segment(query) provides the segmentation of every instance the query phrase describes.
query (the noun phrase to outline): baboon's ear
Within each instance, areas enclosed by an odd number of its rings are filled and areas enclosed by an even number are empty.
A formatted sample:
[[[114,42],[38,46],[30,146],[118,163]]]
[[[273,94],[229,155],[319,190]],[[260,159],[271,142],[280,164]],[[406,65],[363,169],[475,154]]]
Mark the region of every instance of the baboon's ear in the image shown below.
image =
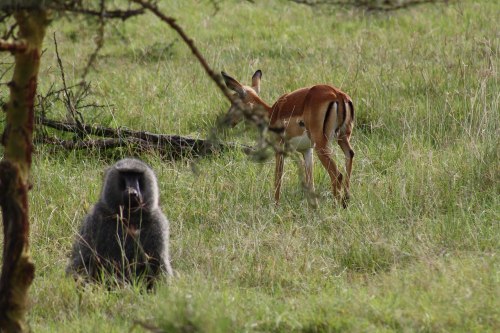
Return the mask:
[[[252,87],[256,92],[258,95],[260,92],[260,83],[262,75],[262,71],[261,70],[257,70],[252,77]]]
[[[238,93],[239,97],[242,99],[244,99],[246,95],[246,91],[244,90],[242,85],[236,80],[223,71],[221,73],[227,87],[232,90]]]

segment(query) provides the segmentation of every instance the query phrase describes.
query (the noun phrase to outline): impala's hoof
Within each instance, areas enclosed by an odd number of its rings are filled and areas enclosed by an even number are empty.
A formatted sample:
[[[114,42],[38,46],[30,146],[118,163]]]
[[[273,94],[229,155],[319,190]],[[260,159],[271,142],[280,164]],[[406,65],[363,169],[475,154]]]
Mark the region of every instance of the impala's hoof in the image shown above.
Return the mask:
[[[348,193],[343,196],[341,201],[342,205],[343,208],[346,209],[349,203],[350,199],[350,194]]]

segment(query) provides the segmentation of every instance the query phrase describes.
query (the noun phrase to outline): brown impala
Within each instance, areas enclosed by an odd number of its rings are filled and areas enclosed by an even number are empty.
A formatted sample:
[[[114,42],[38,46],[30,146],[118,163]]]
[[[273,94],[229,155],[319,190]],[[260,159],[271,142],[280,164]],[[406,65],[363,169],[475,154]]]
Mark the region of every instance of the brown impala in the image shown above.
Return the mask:
[[[262,72],[257,69],[252,78],[252,87],[243,85],[222,71],[222,75],[228,88],[236,92],[243,103],[254,109],[259,105],[268,111],[270,122],[269,129],[280,129],[285,131],[279,140],[283,145],[283,139],[287,141],[290,147],[301,152],[304,158],[306,185],[309,189],[314,190],[313,173],[313,156],[312,152],[314,148],[322,164],[327,171],[331,179],[332,191],[336,200],[340,200],[340,193],[343,177],[332,158],[332,152],[329,146],[330,141],[335,139],[342,149],[346,158],[346,176],[344,182],[344,195],[342,199],[342,205],[346,208],[349,198],[349,184],[354,154],[349,142],[352,130],[354,118],[354,109],[352,99],[345,93],[331,85],[316,85],[299,89],[283,95],[271,107],[259,97]],[[275,182],[275,202],[279,202],[283,170],[283,152],[276,152]],[[235,111],[234,105],[227,111],[231,113]]]

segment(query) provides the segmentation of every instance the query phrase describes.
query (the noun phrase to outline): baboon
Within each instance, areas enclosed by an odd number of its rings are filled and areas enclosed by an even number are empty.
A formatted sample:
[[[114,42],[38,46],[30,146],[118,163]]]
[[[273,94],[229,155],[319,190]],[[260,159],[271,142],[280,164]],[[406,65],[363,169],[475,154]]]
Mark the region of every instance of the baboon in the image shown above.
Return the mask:
[[[98,281],[107,276],[113,276],[119,281],[126,281],[130,282],[137,278],[144,279],[150,289],[153,285],[155,278],[163,272],[171,276],[172,272],[169,256],[169,223],[159,207],[159,194],[156,176],[151,168],[138,159],[126,158],[119,161],[108,169],[105,174],[103,187],[99,200],[84,219],[74,243],[67,272],[77,278],[82,277],[86,280]]]

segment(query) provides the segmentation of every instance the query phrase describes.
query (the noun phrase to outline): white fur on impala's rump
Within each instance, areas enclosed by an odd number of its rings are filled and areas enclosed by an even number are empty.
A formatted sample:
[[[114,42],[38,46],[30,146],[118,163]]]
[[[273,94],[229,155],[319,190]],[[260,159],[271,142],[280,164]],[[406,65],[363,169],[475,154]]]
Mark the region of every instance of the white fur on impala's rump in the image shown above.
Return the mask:
[[[343,135],[345,135],[347,127],[352,121],[352,111],[349,103],[348,102],[344,102],[345,113],[344,118],[345,116],[345,119],[343,123],[337,131],[336,134],[337,137],[339,137]]]

